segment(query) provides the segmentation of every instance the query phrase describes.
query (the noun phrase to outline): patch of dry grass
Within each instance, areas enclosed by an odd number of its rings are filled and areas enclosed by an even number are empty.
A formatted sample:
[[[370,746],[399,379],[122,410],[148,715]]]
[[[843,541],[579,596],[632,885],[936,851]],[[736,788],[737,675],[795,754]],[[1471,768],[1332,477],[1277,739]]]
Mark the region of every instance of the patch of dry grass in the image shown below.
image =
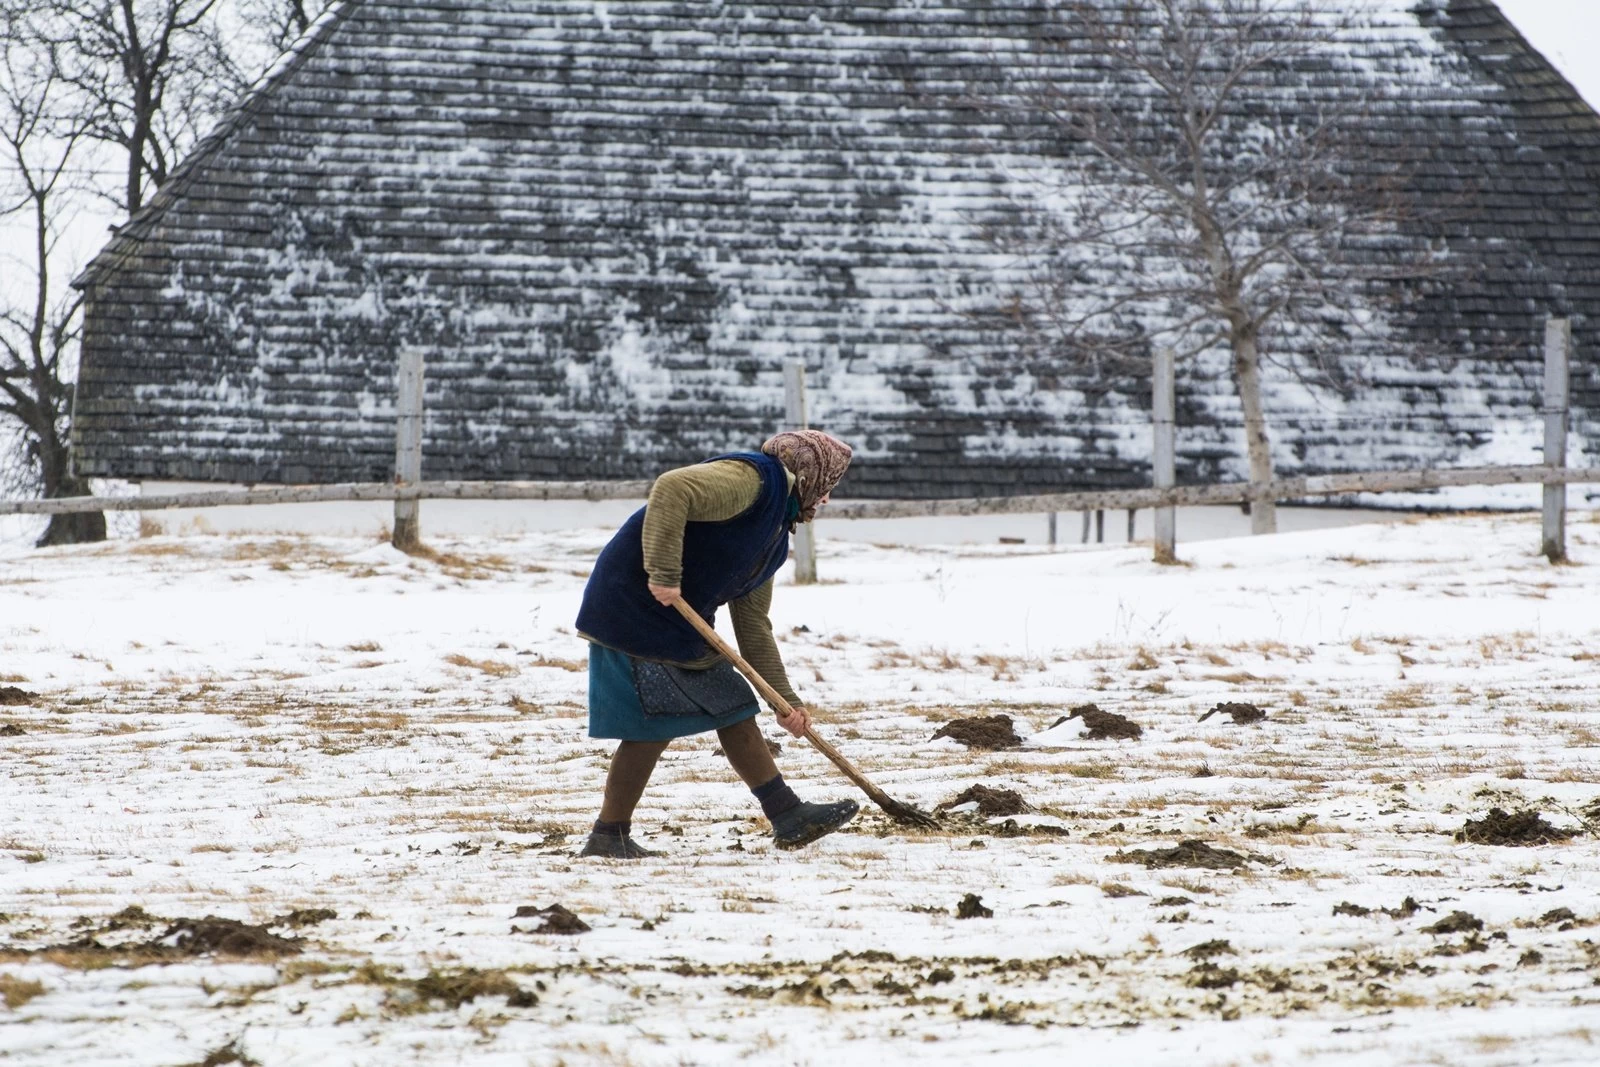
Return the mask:
[[[1374,706],[1381,710],[1410,710],[1429,706],[1430,702],[1425,695],[1425,687],[1419,684],[1415,684],[1393,688],[1379,701]]]
[[[1493,635],[1480,639],[1475,647],[1483,660],[1509,659],[1525,660],[1540,652],[1536,635],[1526,631],[1518,631],[1505,635]]]
[[[1160,666],[1159,661],[1149,649],[1140,646],[1129,661],[1125,665],[1126,670],[1135,671],[1153,670]]]
[[[27,962],[49,963],[67,970],[84,972],[120,968],[134,968],[155,964],[170,964],[173,958],[170,952],[163,950],[158,951],[134,947],[113,950],[97,947],[63,947],[48,948],[35,952],[31,952],[0,947],[0,962],[20,963]]]
[[[1216,682],[1233,685],[1240,685],[1254,683],[1282,683],[1282,678],[1258,676],[1250,672],[1242,670],[1219,674],[1210,674],[1203,676],[1203,680],[1210,682]]]
[[[502,555],[490,553],[469,554],[436,550],[427,546],[422,546],[409,553],[413,558],[430,562],[436,566],[448,577],[465,581],[489,580],[520,569]],[[535,565],[525,565],[521,570],[525,572],[543,572],[546,568]]]
[[[995,654],[981,654],[975,657],[975,663],[979,666],[991,670],[991,681],[1015,681],[1017,677],[1015,670],[1016,663],[1011,657]]]
[[[552,667],[574,673],[585,673],[589,667],[587,659],[576,659],[544,656],[540,654],[531,665],[538,667]]]
[[[491,659],[475,660],[461,653],[454,653],[444,657],[445,662],[458,667],[475,669],[492,677],[501,678],[514,676],[520,673],[520,669],[514,665]]]
[[[7,1009],[14,1011],[20,1008],[36,997],[43,996],[46,990],[41,982],[34,980],[25,980],[8,973],[0,973],[0,1001],[3,1001]]]
[[[275,569],[285,569],[291,558],[302,563],[329,558],[330,554],[306,539],[276,538],[271,540],[246,540],[230,544],[224,558],[232,561],[245,562],[270,561],[276,565]]]
[[[407,728],[411,722],[410,717],[402,712],[370,709],[331,707],[316,708],[307,724],[314,730],[325,733],[360,734],[375,731],[397,731]]]

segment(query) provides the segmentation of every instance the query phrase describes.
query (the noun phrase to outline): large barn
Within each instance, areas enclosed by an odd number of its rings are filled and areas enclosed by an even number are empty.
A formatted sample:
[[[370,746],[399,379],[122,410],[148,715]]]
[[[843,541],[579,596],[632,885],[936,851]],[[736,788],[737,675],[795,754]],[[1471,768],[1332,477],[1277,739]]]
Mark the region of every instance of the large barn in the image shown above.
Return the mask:
[[[75,430],[81,469],[98,477],[255,483],[378,480],[392,476],[397,353],[421,347],[427,366],[424,475],[431,478],[633,478],[762,438],[781,418],[783,361],[805,361],[812,420],[859,445],[854,496],[967,496],[1148,483],[1147,386],[1029,357],[1005,333],[978,329],[969,310],[1004,294],[983,222],[1016,206],[1005,180],[1047,136],[997,126],[973,95],[1032,46],[1053,5],[1039,0],[759,3],[730,0],[341,0],[107,245],[79,281],[88,294]],[[1357,71],[1405,85],[1369,126],[1374,145],[1404,140],[1418,151],[1405,180],[1419,203],[1471,192],[1437,246],[1470,269],[1418,291],[1363,351],[1364,381],[1352,394],[1323,393],[1269,367],[1265,392],[1281,471],[1302,472],[1534,460],[1543,317],[1573,318],[1576,447],[1599,448],[1600,118],[1487,0],[1382,0],[1348,45],[1349,70],[1285,71],[1301,100]],[[1185,362],[1179,372],[1181,480],[1238,476],[1243,469],[1239,414],[1220,351]],[[1066,48],[1052,52],[1061,84],[1095,93]]]

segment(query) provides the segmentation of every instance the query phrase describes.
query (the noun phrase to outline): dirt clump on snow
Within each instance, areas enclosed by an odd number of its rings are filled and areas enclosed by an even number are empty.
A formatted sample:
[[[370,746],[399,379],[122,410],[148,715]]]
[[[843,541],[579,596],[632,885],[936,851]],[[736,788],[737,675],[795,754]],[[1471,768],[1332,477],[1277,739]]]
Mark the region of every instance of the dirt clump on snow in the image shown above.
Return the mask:
[[[151,949],[167,945],[179,956],[219,955],[242,957],[273,957],[298,954],[302,949],[301,939],[281,937],[270,932],[263,926],[248,924],[235,920],[208,916],[200,919],[179,919],[174,921],[161,936],[143,946]]]
[[[1397,908],[1372,908],[1348,902],[1341,902],[1333,907],[1332,914],[1338,916],[1367,917],[1376,913],[1397,919],[1410,918],[1423,908],[1414,899],[1408,895]]]
[[[483,996],[497,996],[516,997],[524,991],[501,971],[484,971],[473,968],[468,968],[458,971],[446,972],[432,971],[415,981],[412,987],[417,997],[424,1001],[441,1001],[452,1009]]]
[[[1202,722],[1219,713],[1230,717],[1234,725],[1243,725],[1257,723],[1265,719],[1267,714],[1254,704],[1230,702],[1220,702],[1200,717],[1198,721]]]
[[[1196,945],[1184,950],[1179,954],[1194,960],[1200,960],[1223,954],[1236,954],[1229,940],[1221,939],[1213,939]]]
[[[1422,927],[1422,932],[1443,935],[1481,931],[1484,926],[1483,921],[1467,912],[1458,910],[1432,924]]]
[[[961,919],[984,918],[992,918],[994,913],[992,909],[983,905],[980,895],[967,893],[958,904],[956,918]]]
[[[1052,723],[1052,727],[1080,717],[1087,728],[1083,736],[1087,740],[1121,739],[1136,740],[1142,736],[1142,727],[1121,714],[1103,711],[1096,704],[1090,703],[1072,708],[1069,713]]]
[[[337,914],[334,910],[326,908],[309,908],[307,909],[296,909],[276,917],[264,925],[271,927],[284,927],[299,928],[337,919]]]
[[[1100,886],[1105,896],[1114,899],[1135,896],[1148,896],[1148,894],[1121,883],[1105,883]]]
[[[1006,816],[1026,813],[1033,810],[1023,799],[1020,793],[1014,790],[990,787],[980,784],[973,784],[954,797],[941,803],[934,808],[934,814],[940,814],[968,802],[977,802],[977,813],[987,816]]]
[[[505,996],[509,1008],[537,1007],[540,998],[532,991],[523,989],[502,971],[465,968],[450,970],[430,969],[422,978],[404,979],[381,967],[370,966],[363,969],[366,981],[386,987],[383,1004],[385,1011],[396,1016],[405,1016],[446,1009],[454,1010],[481,997]],[[540,982],[535,984],[543,991],[544,985]]]
[[[1110,857],[1111,862],[1139,863],[1150,869],[1182,867],[1223,870],[1234,870],[1246,867],[1251,861],[1270,865],[1276,862],[1269,857],[1256,854],[1243,854],[1231,850],[1215,848],[1200,839],[1181,840],[1176,846],[1164,849],[1118,851]]]
[[[538,918],[542,920],[541,925],[530,930],[526,930],[513,927],[514,932],[545,934],[556,934],[573,935],[590,931],[591,927],[574,913],[558,903],[541,908],[530,905],[519,906],[512,918]]]
[[[1211,960],[1213,956],[1236,953],[1228,940],[1216,939],[1201,943],[1184,950],[1179,954],[1197,962],[1185,977],[1185,983],[1191,987],[1208,990],[1230,988],[1243,980],[1239,971],[1232,967],[1223,967]]]
[[[1035,823],[1026,825],[1018,824],[1014,818],[1007,818],[1004,822],[993,828],[995,835],[1002,837],[1018,837],[1022,836],[1045,837],[1068,837],[1072,834],[1067,828],[1045,823]]]
[[[1224,968],[1208,961],[1196,964],[1185,977],[1185,983],[1191,987],[1204,990],[1213,990],[1230,988],[1243,980],[1237,968],[1230,967]]]
[[[23,706],[32,705],[37,695],[14,686],[0,686],[0,706]]]
[[[1600,799],[1596,799],[1581,810],[1581,816],[1592,829],[1600,833]]]
[[[947,737],[971,748],[990,749],[1006,749],[1020,746],[1023,740],[1015,731],[1013,720],[1009,715],[999,714],[991,716],[967,718],[951,720],[939,728],[930,740]]]
[[[27,733],[22,727],[8,723],[0,727],[0,736],[22,736]]]
[[[773,998],[776,1002],[804,1006],[828,1006],[830,1002],[819,979],[812,979],[796,983],[775,991]]]
[[[1397,908],[1391,909],[1381,909],[1385,914],[1393,918],[1409,918],[1423,909],[1413,897],[1407,896]]]
[[[822,977],[810,976],[791,984],[775,987],[770,987],[751,984],[727,987],[727,992],[736,995],[794,1005],[824,1007],[832,1006],[827,993],[843,991],[853,992],[856,988],[846,980],[837,980],[825,989]]]
[[[1558,828],[1547,822],[1536,810],[1527,810],[1509,813],[1499,808],[1492,808],[1482,820],[1468,820],[1462,828],[1454,834],[1455,840],[1465,843],[1487,844],[1509,846],[1532,846],[1564,841],[1576,835],[1574,831]]]
[[[146,929],[154,926],[170,924],[170,920],[149,913],[142,906],[135,904],[126,907],[106,919],[98,925],[97,932],[101,934],[133,928]],[[74,928],[96,927],[92,920],[85,918],[75,921]]]
[[[98,923],[84,918],[72,923],[74,929],[86,931],[74,940],[20,953],[24,956],[42,956],[56,961],[75,960],[78,965],[104,966],[116,961],[158,962],[212,955],[241,958],[277,958],[302,952],[302,940],[274,935],[263,926],[217,917],[167,919],[150,913],[138,905],[131,905]],[[105,938],[132,930],[145,931],[164,926],[162,933],[144,940],[105,942]]]
[[[244,1067],[254,1067],[259,1064],[238,1047],[238,1038],[208,1052],[203,1059],[196,1063],[183,1065],[186,1067],[223,1067],[230,1064],[238,1064]]]

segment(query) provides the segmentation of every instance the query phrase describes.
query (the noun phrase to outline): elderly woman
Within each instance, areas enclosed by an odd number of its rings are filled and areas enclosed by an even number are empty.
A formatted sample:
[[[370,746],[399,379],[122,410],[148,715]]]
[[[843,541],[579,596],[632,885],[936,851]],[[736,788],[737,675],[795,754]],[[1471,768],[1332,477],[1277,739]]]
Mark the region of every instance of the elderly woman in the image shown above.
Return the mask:
[[[630,839],[631,817],[657,761],[672,739],[715,729],[728,760],[761,804],[779,849],[798,848],[846,825],[859,810],[852,800],[823,804],[803,802],[784,780],[755,721],[759,710],[753,690],[734,667],[708,646],[672,605],[681,599],[710,622],[719,606],[728,604],[740,653],[795,710],[777,720],[791,735],[802,736],[810,725],[807,709],[790,687],[768,618],[775,573],[788,558],[790,536],[797,523],[810,522],[846,471],[853,451],[847,444],[817,430],[778,433],[757,452],[732,453],[660,475],[645,507],[628,520],[601,553],[586,588],[576,627],[589,643],[589,736],[620,740],[609,770],[601,811],[582,854],[623,860],[658,855]]]

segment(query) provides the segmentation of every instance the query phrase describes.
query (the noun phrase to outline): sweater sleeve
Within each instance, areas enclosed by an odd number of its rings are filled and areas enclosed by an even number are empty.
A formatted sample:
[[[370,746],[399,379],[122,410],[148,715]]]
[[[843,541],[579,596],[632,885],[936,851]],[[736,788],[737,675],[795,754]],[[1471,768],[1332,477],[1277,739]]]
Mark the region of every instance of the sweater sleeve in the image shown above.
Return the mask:
[[[739,460],[723,460],[668,471],[656,479],[647,502],[642,533],[642,544],[645,569],[652,584],[669,587],[681,585],[684,527],[690,521],[713,522],[734,518],[754,504],[761,493],[761,475],[753,466]]]
[[[729,608],[738,647],[741,654],[764,680],[791,704],[803,703],[791,687],[772,630],[769,614],[774,582],[770,579],[754,591],[730,603]]]

